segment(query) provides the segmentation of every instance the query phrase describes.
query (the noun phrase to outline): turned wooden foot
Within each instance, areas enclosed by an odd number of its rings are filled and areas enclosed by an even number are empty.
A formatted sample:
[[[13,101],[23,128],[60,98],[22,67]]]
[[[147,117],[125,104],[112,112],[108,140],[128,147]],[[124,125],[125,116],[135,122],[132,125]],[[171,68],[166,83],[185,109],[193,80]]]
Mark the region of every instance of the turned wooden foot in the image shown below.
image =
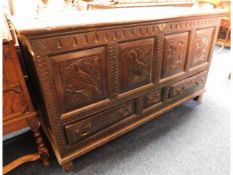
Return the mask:
[[[73,171],[74,167],[73,162],[71,161],[69,162],[68,162],[62,165],[63,169],[65,172],[69,172]]]
[[[47,149],[45,145],[42,137],[41,136],[39,128],[40,128],[40,125],[36,117],[32,117],[34,118],[28,118],[28,122],[30,127],[33,132],[35,140],[37,145],[38,153],[40,157],[41,160],[45,166],[48,166],[49,164],[49,154]]]
[[[198,102],[201,103],[203,98],[203,94],[200,95],[195,97],[194,96],[193,100]]]
[[[44,165],[47,166],[49,165],[49,156],[48,151],[44,144],[43,140],[40,134],[40,133],[39,129],[38,131],[34,132],[34,135],[38,149],[38,153],[40,156],[40,158]]]

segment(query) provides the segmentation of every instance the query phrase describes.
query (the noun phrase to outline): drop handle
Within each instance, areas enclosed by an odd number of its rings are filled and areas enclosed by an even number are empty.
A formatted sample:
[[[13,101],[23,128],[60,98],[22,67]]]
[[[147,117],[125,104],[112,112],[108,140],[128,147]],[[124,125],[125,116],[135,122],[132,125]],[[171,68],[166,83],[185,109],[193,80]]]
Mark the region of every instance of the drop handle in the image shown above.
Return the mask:
[[[91,129],[91,125],[89,122],[88,124],[81,127],[75,130],[75,133],[82,137],[86,136],[90,133]]]

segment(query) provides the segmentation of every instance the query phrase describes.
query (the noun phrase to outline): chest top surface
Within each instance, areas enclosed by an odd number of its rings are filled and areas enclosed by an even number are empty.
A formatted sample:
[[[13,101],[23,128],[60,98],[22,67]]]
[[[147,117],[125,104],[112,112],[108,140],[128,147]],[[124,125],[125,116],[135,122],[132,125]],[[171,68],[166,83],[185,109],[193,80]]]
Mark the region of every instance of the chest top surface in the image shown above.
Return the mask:
[[[60,13],[53,13],[39,14],[36,16],[31,16],[26,18],[22,16],[13,16],[10,18],[17,32],[24,34],[34,34],[46,32],[57,31],[67,29],[71,29],[93,27],[108,26],[133,23],[137,23],[153,21],[169,20],[173,19],[177,20],[181,18],[185,18],[198,16],[215,15],[223,15],[227,11],[220,9],[202,9],[198,8],[178,7],[140,7],[142,8],[112,9],[101,10],[81,11],[76,11]]]

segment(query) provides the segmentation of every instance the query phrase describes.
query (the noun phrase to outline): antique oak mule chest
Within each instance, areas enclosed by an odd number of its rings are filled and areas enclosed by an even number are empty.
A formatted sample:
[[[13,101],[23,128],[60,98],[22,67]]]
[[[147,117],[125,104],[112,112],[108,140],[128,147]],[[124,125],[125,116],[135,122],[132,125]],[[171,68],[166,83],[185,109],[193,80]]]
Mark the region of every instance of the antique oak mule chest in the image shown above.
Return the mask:
[[[220,10],[208,10],[180,7],[172,7],[135,8],[77,12],[73,14],[58,14],[44,17],[39,15],[36,19],[32,17],[22,21],[20,17],[13,17],[11,20],[17,31],[31,84],[31,94],[37,107],[41,112],[40,119],[44,130],[53,148],[59,163],[67,172],[73,168],[72,160],[108,142],[171,109],[189,99],[198,99],[203,93],[208,71],[221,17],[224,11]]]

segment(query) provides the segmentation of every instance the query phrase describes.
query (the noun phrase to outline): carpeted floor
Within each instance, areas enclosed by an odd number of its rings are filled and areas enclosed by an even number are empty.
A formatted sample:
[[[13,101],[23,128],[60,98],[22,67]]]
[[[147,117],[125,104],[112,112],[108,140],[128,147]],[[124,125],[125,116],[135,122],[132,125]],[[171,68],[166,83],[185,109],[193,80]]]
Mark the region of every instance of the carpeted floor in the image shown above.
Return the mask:
[[[75,169],[71,174],[86,175],[230,175],[230,82],[228,79],[228,74],[230,70],[230,49],[225,49],[219,54],[214,53],[214,56],[211,67],[204,96],[202,104],[198,104],[194,101],[187,101],[182,105],[154,120],[115,140],[79,158],[74,161]],[[3,153],[3,160],[4,164],[25,153],[33,153],[36,149],[31,133],[28,132],[16,138],[4,142]],[[66,174],[58,164],[50,147],[48,141],[46,145],[50,148],[51,163],[49,167],[44,167],[40,161],[28,163],[20,167],[9,173],[9,175],[59,175]],[[216,45],[215,51],[219,49]]]

